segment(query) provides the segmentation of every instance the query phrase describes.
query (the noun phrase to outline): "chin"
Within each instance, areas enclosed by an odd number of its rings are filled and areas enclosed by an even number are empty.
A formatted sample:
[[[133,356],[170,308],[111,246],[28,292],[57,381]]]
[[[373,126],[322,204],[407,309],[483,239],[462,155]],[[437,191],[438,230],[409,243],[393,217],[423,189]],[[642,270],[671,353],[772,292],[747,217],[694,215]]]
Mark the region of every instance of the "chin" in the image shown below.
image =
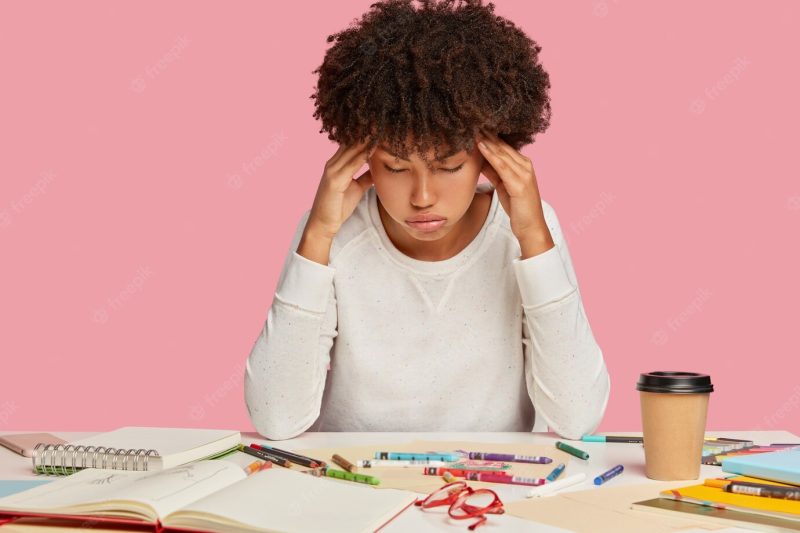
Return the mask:
[[[409,235],[418,240],[423,241],[433,241],[438,240],[445,236],[449,231],[450,229],[447,225],[441,228],[434,232],[429,233],[416,231],[404,225],[404,228]]]

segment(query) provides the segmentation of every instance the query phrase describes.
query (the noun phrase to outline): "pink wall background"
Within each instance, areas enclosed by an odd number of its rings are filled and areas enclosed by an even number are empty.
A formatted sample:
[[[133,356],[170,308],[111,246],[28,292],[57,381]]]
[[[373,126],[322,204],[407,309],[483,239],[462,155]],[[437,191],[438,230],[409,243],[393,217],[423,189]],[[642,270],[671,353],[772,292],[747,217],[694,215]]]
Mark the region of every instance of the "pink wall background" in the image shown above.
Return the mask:
[[[327,2],[144,3],[92,2],[4,3],[0,9],[0,255],[1,430],[104,430],[127,424],[251,428],[242,396],[243,363],[264,321],[293,230],[301,214],[310,207],[323,164],[336,151],[312,117],[313,70],[321,63],[328,34],[341,29],[370,6],[368,0]],[[797,60],[800,4],[793,2],[636,2],[624,0],[537,3],[497,0],[497,13],[513,20],[543,46],[542,59],[552,78],[553,117],[551,129],[522,151],[533,159],[543,197],[556,208],[570,245],[587,312],[612,374],[612,393],[601,431],[640,429],[636,379],[640,371],[679,369],[710,373],[716,386],[709,413],[709,429],[786,429],[800,434],[800,363],[798,357],[800,182],[796,160],[800,114]]]

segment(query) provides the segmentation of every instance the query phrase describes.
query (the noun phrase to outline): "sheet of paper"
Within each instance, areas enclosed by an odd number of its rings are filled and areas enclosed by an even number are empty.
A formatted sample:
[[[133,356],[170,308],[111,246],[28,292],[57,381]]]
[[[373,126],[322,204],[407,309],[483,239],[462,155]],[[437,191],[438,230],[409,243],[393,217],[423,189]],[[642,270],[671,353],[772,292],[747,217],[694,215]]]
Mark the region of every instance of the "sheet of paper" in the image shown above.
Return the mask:
[[[449,531],[453,533],[470,533],[466,527],[474,521],[466,520],[455,520],[450,518],[447,513],[447,509],[443,507],[424,511],[417,507],[411,507],[405,511],[379,531],[382,533],[440,533]],[[491,515],[486,523],[475,530],[478,533],[500,532],[505,533],[573,533],[572,530],[519,518],[506,513],[501,515]]]
[[[163,522],[165,526],[190,526],[191,515],[213,515],[226,518],[231,524],[242,523],[262,530],[287,531],[349,532],[373,531],[410,504],[416,499],[416,494],[404,491],[381,491],[359,483],[312,476],[280,467],[273,467],[267,470],[257,472],[225,490],[204,498],[165,518]],[[223,526],[212,528],[216,531],[232,531],[233,527]],[[204,529],[212,529],[207,525],[197,524]]]
[[[559,463],[565,463],[568,469],[571,456],[552,446],[498,443],[481,443],[457,441],[414,441],[409,443],[386,445],[387,444],[346,447],[294,450],[298,453],[327,462],[334,468],[338,468],[330,459],[335,452],[353,463],[362,459],[373,459],[376,451],[414,452],[463,450],[526,455],[546,456],[552,458],[553,462],[549,464],[512,463],[512,468],[507,471],[520,476],[545,478]],[[446,483],[441,476],[424,476],[422,467],[403,468],[393,467],[375,467],[373,468],[359,468],[357,472],[376,476],[381,481],[377,488],[392,488],[408,490],[428,494]],[[505,493],[518,492],[520,497],[528,492],[531,487],[502,485],[495,483],[471,482],[470,485],[476,487],[486,487]]]
[[[650,533],[669,533],[694,528],[700,528],[706,531],[713,530],[709,526],[691,519],[675,518],[631,510],[630,506],[633,502],[658,497],[659,491],[675,486],[675,481],[616,487],[603,487],[589,490],[568,492],[549,497],[531,499],[513,502],[505,505],[507,512],[516,516],[555,525],[580,532],[603,533],[639,533],[643,531]]]

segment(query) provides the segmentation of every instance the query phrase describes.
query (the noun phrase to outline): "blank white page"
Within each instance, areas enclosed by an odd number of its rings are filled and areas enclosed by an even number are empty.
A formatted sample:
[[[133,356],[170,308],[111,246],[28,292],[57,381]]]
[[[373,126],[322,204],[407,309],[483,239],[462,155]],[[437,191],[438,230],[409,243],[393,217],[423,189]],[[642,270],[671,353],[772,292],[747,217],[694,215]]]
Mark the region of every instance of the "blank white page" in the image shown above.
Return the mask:
[[[388,521],[417,498],[415,493],[393,489],[378,489],[357,483],[318,477],[274,466],[270,469],[258,472],[249,476],[244,480],[189,505],[163,520],[164,525],[180,525],[174,518],[187,518],[198,513],[218,515],[231,521],[245,524],[254,531],[300,531],[343,532],[372,531]],[[218,531],[229,531],[234,528],[220,527]]]

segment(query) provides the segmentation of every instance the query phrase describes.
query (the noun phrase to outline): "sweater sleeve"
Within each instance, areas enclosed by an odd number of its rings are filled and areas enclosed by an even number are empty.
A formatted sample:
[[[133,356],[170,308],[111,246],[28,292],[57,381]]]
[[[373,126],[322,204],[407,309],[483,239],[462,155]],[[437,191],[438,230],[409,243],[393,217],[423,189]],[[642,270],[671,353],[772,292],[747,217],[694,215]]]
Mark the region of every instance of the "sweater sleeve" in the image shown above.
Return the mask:
[[[268,439],[279,440],[291,438],[307,430],[319,416],[325,383],[330,361],[330,353],[337,330],[336,302],[333,281],[335,268],[312,261],[298,254],[296,250],[310,214],[308,210],[300,221],[282,269],[265,323],[252,348],[245,366],[244,389],[245,400],[250,418],[258,433]]]
[[[537,415],[543,418],[551,430],[566,439],[577,439],[594,431],[601,422],[610,394],[610,379],[601,350],[594,337],[585,312],[566,240],[554,209],[543,200],[543,209],[555,246],[547,251],[526,259],[517,258],[512,261],[520,292],[524,314],[522,325],[527,388]]]

